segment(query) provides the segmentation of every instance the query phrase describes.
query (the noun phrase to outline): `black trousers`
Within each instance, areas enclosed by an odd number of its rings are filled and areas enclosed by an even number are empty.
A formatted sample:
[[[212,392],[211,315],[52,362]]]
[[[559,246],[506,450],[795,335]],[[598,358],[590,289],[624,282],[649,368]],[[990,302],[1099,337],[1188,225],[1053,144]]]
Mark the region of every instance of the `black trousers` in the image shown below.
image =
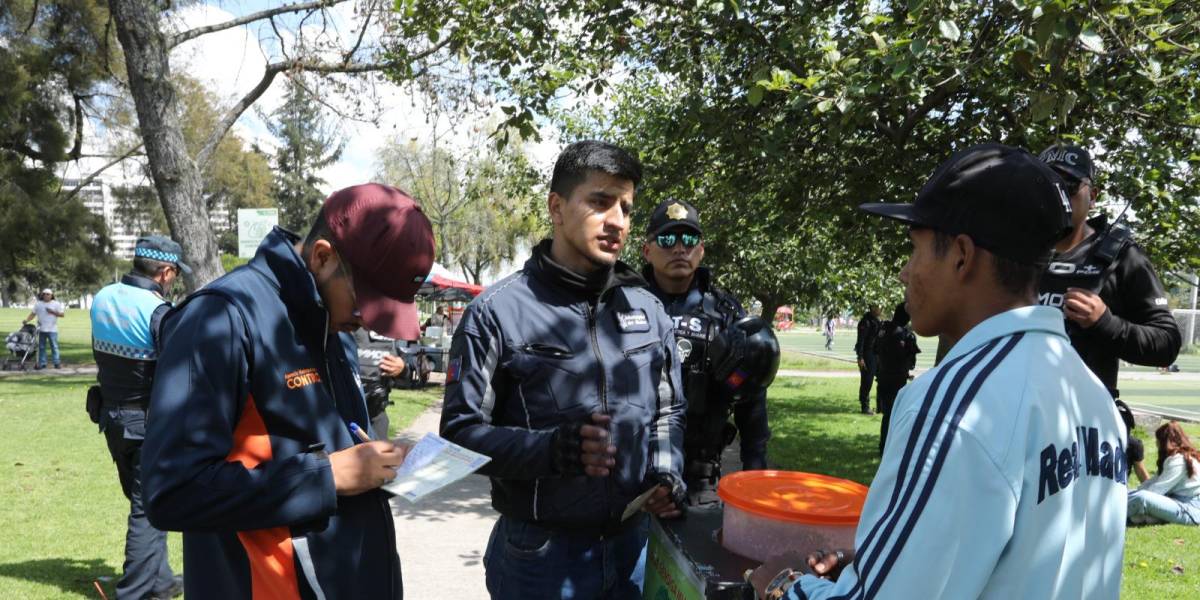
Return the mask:
[[[862,412],[869,412],[870,408],[870,393],[876,374],[878,364],[877,357],[872,353],[861,356],[865,366],[860,369],[860,380],[859,399]]]
[[[878,381],[877,394],[877,401],[881,415],[880,437],[879,444],[879,453],[882,456],[888,432],[890,420],[890,415],[896,398],[899,391],[905,384],[906,380],[886,380],[882,379]]]
[[[109,409],[101,419],[108,448],[116,465],[122,490],[130,502],[122,577],[117,581],[116,594],[117,599],[138,599],[154,597],[173,586],[173,574],[168,563],[166,533],[152,527],[144,513],[141,481],[141,449],[143,444],[145,415],[144,411],[133,409]]]

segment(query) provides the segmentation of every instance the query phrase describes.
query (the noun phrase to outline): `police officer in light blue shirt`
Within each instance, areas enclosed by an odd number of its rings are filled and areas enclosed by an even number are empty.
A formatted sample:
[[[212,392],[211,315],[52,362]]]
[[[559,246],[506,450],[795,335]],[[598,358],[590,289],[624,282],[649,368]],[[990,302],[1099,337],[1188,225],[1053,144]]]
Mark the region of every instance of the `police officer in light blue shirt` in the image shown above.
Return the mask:
[[[140,238],[136,241],[132,270],[118,282],[105,287],[96,294],[91,310],[93,352],[98,368],[98,380],[103,403],[100,426],[117,469],[122,489],[130,503],[122,578],[117,583],[117,598],[169,598],[182,592],[182,582],[173,575],[167,560],[166,533],[150,526],[143,509],[141,483],[141,449],[145,432],[145,420],[158,354],[157,343],[159,324],[171,305],[163,296],[180,273],[191,271],[183,261],[181,245],[168,238],[154,235]]]
[[[1070,209],[1060,177],[1027,151],[987,143],[958,152],[936,170],[912,204],[867,204],[862,209],[908,224],[913,254],[900,274],[914,331],[923,336],[942,336],[951,347],[944,361],[904,388],[896,399],[882,463],[870,486],[852,548],[797,548],[798,555],[772,559],[751,577],[761,596],[794,599],[870,598],[1115,599],[1119,596],[1126,512],[1126,434],[1109,393],[1072,348],[1058,310],[1036,305],[1036,283],[1052,246],[1070,226]]]

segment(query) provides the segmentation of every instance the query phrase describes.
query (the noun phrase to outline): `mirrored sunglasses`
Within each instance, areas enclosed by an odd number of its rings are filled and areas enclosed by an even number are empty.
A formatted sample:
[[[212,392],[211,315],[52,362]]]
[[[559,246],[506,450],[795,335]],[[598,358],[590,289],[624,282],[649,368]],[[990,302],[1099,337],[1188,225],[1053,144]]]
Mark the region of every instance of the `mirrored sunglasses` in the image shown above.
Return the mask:
[[[656,235],[656,244],[663,249],[670,249],[674,247],[678,241],[682,241],[684,247],[689,249],[694,247],[700,243],[701,239],[700,235],[692,233],[665,233]]]

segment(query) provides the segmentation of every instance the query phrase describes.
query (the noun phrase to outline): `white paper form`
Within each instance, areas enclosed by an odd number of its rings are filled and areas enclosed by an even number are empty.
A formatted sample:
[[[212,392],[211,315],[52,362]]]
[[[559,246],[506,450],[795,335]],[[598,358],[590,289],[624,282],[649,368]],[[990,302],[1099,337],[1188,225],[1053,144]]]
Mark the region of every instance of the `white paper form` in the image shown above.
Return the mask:
[[[450,484],[460,480],[477,470],[490,461],[489,457],[476,453],[454,444],[432,433],[427,433],[409,450],[404,462],[397,471],[397,478],[381,487],[385,490],[414,502]]]

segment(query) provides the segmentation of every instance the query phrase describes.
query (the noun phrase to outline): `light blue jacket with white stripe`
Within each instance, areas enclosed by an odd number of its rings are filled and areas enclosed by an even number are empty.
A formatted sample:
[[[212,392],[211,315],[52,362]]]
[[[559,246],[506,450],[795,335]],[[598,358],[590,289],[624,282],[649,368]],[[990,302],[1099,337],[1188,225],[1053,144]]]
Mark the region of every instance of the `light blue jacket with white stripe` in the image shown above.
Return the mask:
[[[1119,596],[1126,516],[1126,433],[1110,395],[1071,347],[1058,310],[1029,306],[995,315],[971,329],[937,366],[903,389],[897,399],[882,462],[870,488],[855,537],[856,558],[835,582],[804,575],[786,597],[794,599],[872,598],[1115,599]]]

